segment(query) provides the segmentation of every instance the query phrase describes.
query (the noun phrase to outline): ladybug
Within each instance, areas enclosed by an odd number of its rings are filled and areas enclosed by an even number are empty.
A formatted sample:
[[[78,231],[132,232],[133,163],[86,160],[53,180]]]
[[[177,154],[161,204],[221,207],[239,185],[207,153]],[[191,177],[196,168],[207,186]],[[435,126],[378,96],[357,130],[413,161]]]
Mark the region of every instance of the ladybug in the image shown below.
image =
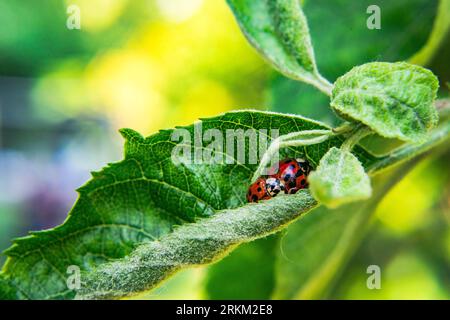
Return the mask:
[[[281,161],[278,166],[278,171],[274,167],[271,171],[271,176],[275,177],[281,181],[285,186],[285,193],[289,194],[293,194],[300,190],[308,187],[307,178],[311,170],[309,163],[303,159],[295,159],[289,158]]]
[[[277,178],[274,177],[270,177],[266,179],[266,192],[272,197],[273,197],[277,196],[280,192],[285,190],[285,187],[283,183]]]
[[[284,186],[278,178],[272,177],[260,177],[249,187],[247,195],[247,202],[257,202],[260,200],[266,200],[276,196],[282,191],[284,191]]]

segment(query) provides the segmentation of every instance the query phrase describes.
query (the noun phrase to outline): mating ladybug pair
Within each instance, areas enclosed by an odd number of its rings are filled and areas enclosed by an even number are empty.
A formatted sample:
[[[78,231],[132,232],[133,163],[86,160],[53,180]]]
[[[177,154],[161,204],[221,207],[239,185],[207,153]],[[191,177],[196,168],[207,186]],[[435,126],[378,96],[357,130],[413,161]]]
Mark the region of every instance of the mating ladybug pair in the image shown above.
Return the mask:
[[[308,175],[311,170],[309,163],[303,159],[292,159],[291,158],[280,161],[278,166],[270,169],[268,176],[261,176],[250,186],[247,195],[247,202],[257,202],[260,200],[265,200],[277,196],[282,191],[287,194],[293,194],[300,190],[308,187],[307,178]]]

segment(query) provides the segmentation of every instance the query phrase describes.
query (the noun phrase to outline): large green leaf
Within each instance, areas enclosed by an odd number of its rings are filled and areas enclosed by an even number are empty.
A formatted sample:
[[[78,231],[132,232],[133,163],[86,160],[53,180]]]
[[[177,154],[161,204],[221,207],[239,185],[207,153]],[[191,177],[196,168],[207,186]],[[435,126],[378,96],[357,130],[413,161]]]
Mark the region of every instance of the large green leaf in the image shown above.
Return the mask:
[[[67,267],[74,264],[86,272],[109,260],[121,258],[129,254],[137,244],[157,239],[173,231],[175,226],[195,221],[201,217],[208,217],[223,209],[241,207],[245,202],[246,190],[256,166],[239,163],[224,165],[176,165],[172,162],[171,154],[175,144],[171,139],[172,130],[165,130],[146,138],[131,130],[121,130],[126,140],[124,160],[110,165],[101,171],[93,174],[93,179],[79,189],[80,196],[64,224],[54,229],[35,233],[27,237],[15,240],[13,246],[6,252],[8,258],[1,275],[13,289],[7,296],[13,298],[74,298],[74,292],[66,289]],[[227,129],[279,129],[280,135],[299,130],[324,129],[324,125],[296,116],[254,111],[232,112],[202,121],[203,130],[214,128],[225,134]],[[285,151],[284,155],[306,157],[314,167],[326,151],[333,146],[340,146],[342,138],[334,138],[319,145]],[[358,157],[366,166],[374,163],[374,158],[359,148]],[[193,135],[195,126],[188,126],[187,130]],[[201,147],[206,148],[210,142],[202,142]],[[0,297],[5,297],[6,292],[1,290]],[[249,148],[247,143],[245,149],[247,155]]]
[[[171,139],[172,130],[166,130],[145,139],[133,131],[124,129],[123,134],[126,138],[125,159],[95,174],[93,179],[80,190],[80,197],[63,225],[52,230],[36,233],[26,238],[16,240],[14,245],[7,253],[9,258],[0,275],[0,298],[73,298],[76,294],[66,287],[67,269],[68,265],[78,265],[82,270],[82,288],[78,293],[80,298],[97,298],[120,297],[152,288],[179,269],[193,265],[209,263],[218,260],[238,245],[276,232],[316,206],[316,202],[306,189],[295,195],[281,196],[256,204],[243,205],[246,189],[256,165],[245,165],[241,164],[206,166],[188,165],[176,166],[171,161],[171,153],[174,143]],[[253,111],[241,111],[229,113],[203,121],[204,128],[236,129],[253,128],[279,128],[282,135],[292,130],[325,128],[320,124],[295,116]],[[391,161],[387,158],[381,159],[382,164],[359,148],[353,149],[365,167],[381,169],[424,151],[447,139],[450,134],[449,124],[433,132],[427,143],[401,152]],[[326,151],[333,146],[338,146],[343,142],[338,137],[324,143],[296,150],[286,150],[284,155],[305,157],[315,166]],[[195,128],[189,125],[188,129],[192,134]]]
[[[317,69],[306,18],[302,10],[299,0],[227,0],[243,32],[251,43],[274,67],[287,76],[316,86],[325,93],[329,93],[330,85],[326,80],[322,78]]]
[[[248,242],[275,232],[293,222],[304,213],[308,212],[317,205],[316,201],[312,198],[308,190],[302,190],[294,196],[279,196],[269,201],[248,205],[232,210],[223,210],[210,217],[191,224],[186,224],[156,241],[142,244],[129,256],[115,262],[104,264],[84,277],[85,285],[79,293],[78,298],[106,298],[119,297],[152,288],[176,271],[189,266],[214,262],[242,243]],[[420,154],[450,138],[450,123],[448,122],[433,132],[428,141],[424,145],[409,146],[404,149],[402,157],[394,157],[389,166],[400,163],[414,155]],[[343,241],[355,246],[358,242],[357,234],[367,225],[367,220],[355,218],[347,221],[347,226],[358,224],[356,228],[357,232],[346,233],[350,238]],[[352,246],[344,246],[344,250],[338,250],[336,255],[348,255]],[[336,275],[334,271],[327,269],[328,276]],[[388,179],[388,184],[394,184],[396,179]],[[377,160],[371,168],[377,167]],[[387,160],[381,160],[386,164]]]
[[[364,123],[380,135],[389,138],[396,138],[406,141],[423,141],[428,131],[437,125],[438,115],[434,104],[439,86],[438,80],[431,71],[417,66],[401,62],[395,63],[372,62],[354,68],[337,80],[334,86],[331,104],[332,108],[345,117]]]

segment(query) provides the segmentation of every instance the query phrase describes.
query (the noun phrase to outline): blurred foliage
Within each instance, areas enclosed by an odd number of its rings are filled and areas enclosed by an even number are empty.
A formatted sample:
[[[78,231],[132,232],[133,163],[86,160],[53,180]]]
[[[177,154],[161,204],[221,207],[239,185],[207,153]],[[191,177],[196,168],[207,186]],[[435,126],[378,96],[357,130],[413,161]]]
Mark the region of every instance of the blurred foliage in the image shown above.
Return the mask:
[[[242,245],[239,249],[234,251],[225,260],[210,268],[208,274],[206,285],[207,294],[209,299],[269,299],[275,287],[275,267],[272,261],[275,261],[279,249],[278,237],[274,235],[263,239]]]
[[[46,119],[56,120],[88,113],[106,116],[111,120],[115,128],[132,127],[146,134],[161,128],[191,123],[199,117],[209,116],[241,106],[255,107],[263,105],[263,91],[269,69],[239,35],[239,31],[225,3],[221,1],[194,1],[172,0],[173,5],[168,5],[166,1],[137,1],[79,0],[66,2],[79,5],[82,14],[81,30],[68,30],[65,26],[66,15],[64,3],[49,0],[39,4],[32,2],[22,4],[0,0],[0,18],[7,27],[2,29],[0,37],[0,74],[4,76],[24,76],[37,77],[32,96],[35,112]],[[37,6],[45,8],[42,15],[35,14]],[[184,10],[184,14],[179,17],[180,5]]]
[[[448,160],[450,156],[448,152],[436,157],[429,157],[419,164],[406,178],[393,188],[377,209],[375,223],[362,245],[351,260],[345,272],[339,280],[337,285],[329,297],[335,298],[362,299],[450,299],[450,253],[448,249],[449,219],[450,208],[449,197],[450,175],[448,169]],[[376,264],[380,266],[382,271],[382,290],[370,290],[364,285],[368,275],[363,265]]]
[[[409,62],[415,64],[422,65],[426,65],[432,60],[436,53],[439,49],[442,43],[445,39],[450,29],[450,0],[440,0],[439,3],[438,12],[434,21],[433,29],[427,40],[426,44],[417,52],[410,58]]]

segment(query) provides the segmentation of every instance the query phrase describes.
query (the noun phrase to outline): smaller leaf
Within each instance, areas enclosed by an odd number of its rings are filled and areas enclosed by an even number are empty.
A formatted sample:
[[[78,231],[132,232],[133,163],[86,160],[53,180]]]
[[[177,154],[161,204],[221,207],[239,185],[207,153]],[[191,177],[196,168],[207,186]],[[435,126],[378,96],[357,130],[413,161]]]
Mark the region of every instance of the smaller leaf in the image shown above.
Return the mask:
[[[320,90],[329,95],[331,90],[331,84],[321,76],[318,72],[310,36],[308,24],[299,0],[227,0],[227,1],[235,16],[241,29],[251,44],[277,69],[288,77],[314,85]]]
[[[438,80],[431,71],[423,68],[405,63],[393,63],[373,62],[355,68],[337,80],[333,89],[331,105],[335,111],[342,116],[365,124],[382,136],[389,138],[397,138],[404,141],[420,142],[424,140],[428,131],[438,124],[438,115],[434,103],[439,85]]]
[[[329,207],[334,208],[346,203],[348,203],[369,198],[372,192],[369,176],[365,172],[363,167],[359,161],[352,153],[333,147],[322,158],[316,171],[312,172],[309,177],[310,188],[311,192],[315,199]]]

